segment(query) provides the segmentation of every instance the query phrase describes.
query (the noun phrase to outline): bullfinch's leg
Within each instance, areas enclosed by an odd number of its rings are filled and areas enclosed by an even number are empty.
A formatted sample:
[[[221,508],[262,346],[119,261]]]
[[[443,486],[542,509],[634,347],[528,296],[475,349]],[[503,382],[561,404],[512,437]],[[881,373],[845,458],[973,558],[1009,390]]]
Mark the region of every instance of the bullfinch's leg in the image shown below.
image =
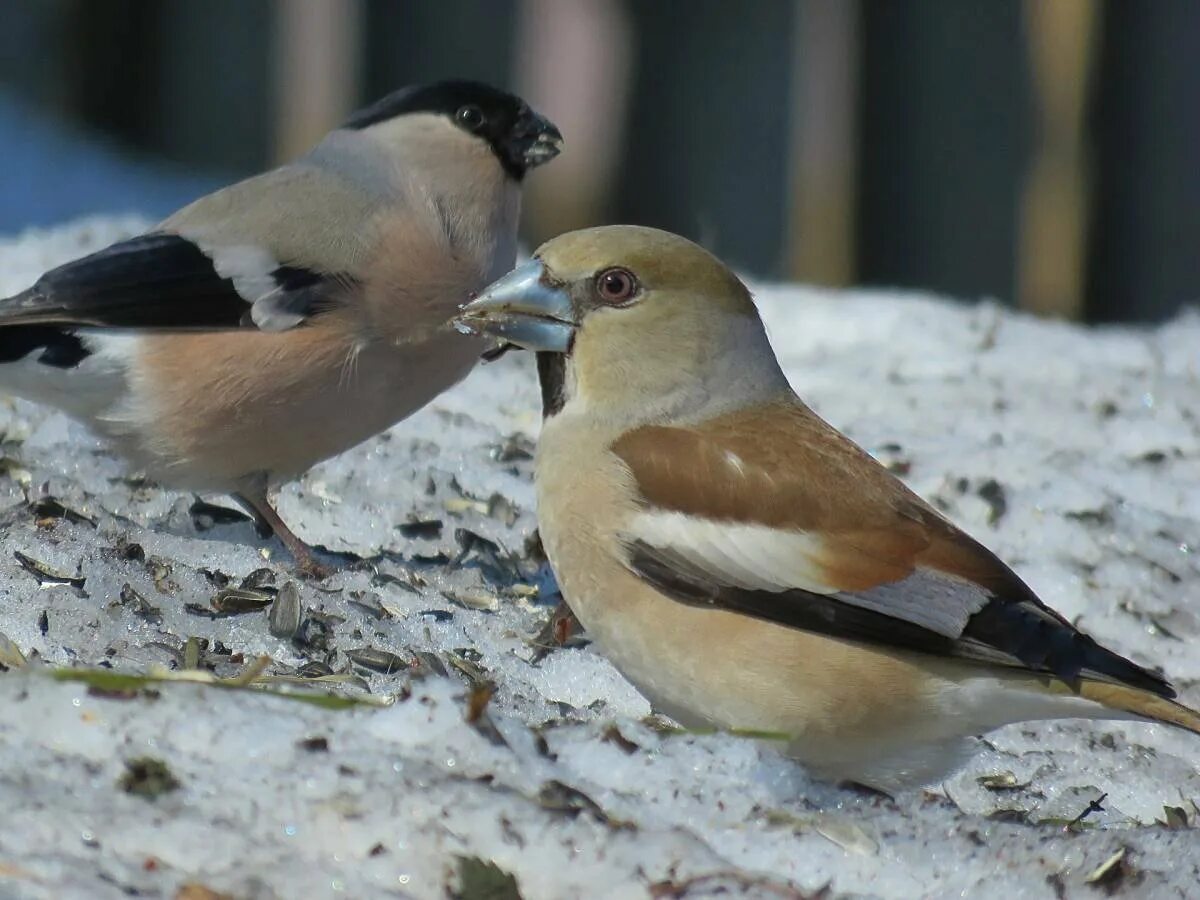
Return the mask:
[[[282,542],[296,562],[300,574],[318,580],[324,579],[335,573],[336,569],[318,560],[313,549],[290,529],[269,502],[266,478],[257,478],[243,483],[243,489],[234,495],[235,499],[250,511],[261,532],[263,525]]]

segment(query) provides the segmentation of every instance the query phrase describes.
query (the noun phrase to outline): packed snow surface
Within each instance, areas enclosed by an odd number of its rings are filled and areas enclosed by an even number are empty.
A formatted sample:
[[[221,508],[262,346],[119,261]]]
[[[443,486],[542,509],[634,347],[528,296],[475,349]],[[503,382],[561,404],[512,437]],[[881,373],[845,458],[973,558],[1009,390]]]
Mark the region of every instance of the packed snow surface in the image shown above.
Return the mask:
[[[285,551],[244,522],[139,479],[83,428],[54,411],[0,398],[0,630],[25,657],[0,674],[0,897],[445,897],[570,897],[835,896],[926,897],[1200,897],[1200,739],[1159,725],[1064,722],[1013,727],[991,734],[967,769],[936,788],[890,799],[812,781],[768,741],[666,731],[643,699],[592,646],[556,648],[537,661],[531,640],[553,609],[552,584],[525,545],[536,525],[529,453],[538,432],[538,394],[530,359],[509,353],[386,434],[318,467],[282,491],[281,512],[300,534],[356,562],[323,584],[295,581]],[[913,294],[816,291],[792,286],[754,286],[785,371],[803,398],[1010,563],[1048,602],[1114,649],[1167,671],[1185,701],[1200,705],[1200,318],[1190,314],[1156,330],[1097,330],[1035,320],[988,304],[962,305]],[[0,243],[0,296],[28,286],[44,269],[129,234],[138,222],[96,220]],[[305,618],[294,641],[272,635],[266,610],[215,618],[203,614],[218,591],[250,577],[262,596],[295,582]],[[301,686],[274,679],[247,689],[169,680],[137,690],[53,679],[51,672],[88,668],[232,678],[266,655],[265,676],[325,677]],[[276,694],[313,689],[393,703],[331,710]]]

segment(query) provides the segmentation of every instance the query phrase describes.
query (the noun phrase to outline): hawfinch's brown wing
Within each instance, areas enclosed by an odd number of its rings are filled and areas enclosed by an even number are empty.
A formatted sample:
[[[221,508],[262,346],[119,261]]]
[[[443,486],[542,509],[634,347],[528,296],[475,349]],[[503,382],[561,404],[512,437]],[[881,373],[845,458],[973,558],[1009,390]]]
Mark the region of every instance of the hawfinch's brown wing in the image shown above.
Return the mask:
[[[728,414],[693,427],[645,426],[626,433],[610,447],[628,468],[641,504],[623,533],[629,569],[679,602],[724,609],[839,638],[1046,672],[1075,685],[1081,675],[1124,683],[1168,697],[1175,694],[1164,679],[1101,647],[1048,607],[998,558],[942,517],[858,447],[797,401],[784,401]]]

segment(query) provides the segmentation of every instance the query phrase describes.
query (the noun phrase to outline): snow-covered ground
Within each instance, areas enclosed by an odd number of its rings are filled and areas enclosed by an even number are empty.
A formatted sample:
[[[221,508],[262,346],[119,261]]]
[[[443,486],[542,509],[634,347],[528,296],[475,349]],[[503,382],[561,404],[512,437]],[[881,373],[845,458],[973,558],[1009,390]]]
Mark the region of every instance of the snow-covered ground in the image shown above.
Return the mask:
[[[79,426],[51,411],[0,398],[0,630],[28,660],[0,678],[0,898],[143,896],[269,898],[345,896],[586,897],[810,896],[969,897],[1200,897],[1200,738],[1152,725],[1060,723],[1013,727],[991,735],[967,770],[936,789],[888,800],[814,782],[770,745],[735,737],[664,732],[646,703],[592,647],[557,649],[535,663],[530,640],[551,610],[523,544],[535,526],[529,452],[538,429],[537,391],[529,359],[510,353],[387,434],[323,465],[282,493],[282,513],[306,538],[371,560],[320,585],[297,584],[305,619],[296,642],[271,635],[266,610],[216,619],[201,614],[219,590],[266,566],[278,588],[291,581],[286,553],[251,529],[138,479]],[[990,305],[964,306],[916,295],[824,292],[760,284],[756,294],[789,377],[809,402],[1011,563],[1050,604],[1138,662],[1161,664],[1191,704],[1200,704],[1200,322],[1193,314],[1155,330],[1094,330],[1033,320]],[[93,221],[0,244],[0,296],[27,286],[44,268],[120,237],[136,223]],[[264,655],[271,659],[258,686],[170,681],[140,687],[58,680],[51,673],[99,666],[126,673],[163,672],[229,680]],[[334,710],[275,695],[286,690],[323,690],[394,703]],[[301,688],[271,676],[321,676]],[[1103,795],[1107,797],[1075,827],[1063,828]],[[15,662],[13,647],[0,640],[0,659]],[[74,583],[34,572],[38,564]]]

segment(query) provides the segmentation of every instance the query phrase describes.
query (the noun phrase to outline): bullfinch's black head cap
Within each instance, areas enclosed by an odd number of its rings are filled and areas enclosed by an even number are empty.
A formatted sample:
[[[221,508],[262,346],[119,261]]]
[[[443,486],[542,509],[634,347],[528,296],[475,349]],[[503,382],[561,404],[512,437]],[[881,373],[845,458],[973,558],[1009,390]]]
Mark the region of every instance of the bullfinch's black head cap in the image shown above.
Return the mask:
[[[562,136],[553,123],[533,111],[521,98],[479,82],[463,80],[450,80],[403,88],[356,112],[344,123],[343,128],[358,130],[401,116],[414,113],[432,113],[446,116],[458,127],[487,141],[506,172],[516,180],[521,180],[527,170],[552,159],[561,150]]]

